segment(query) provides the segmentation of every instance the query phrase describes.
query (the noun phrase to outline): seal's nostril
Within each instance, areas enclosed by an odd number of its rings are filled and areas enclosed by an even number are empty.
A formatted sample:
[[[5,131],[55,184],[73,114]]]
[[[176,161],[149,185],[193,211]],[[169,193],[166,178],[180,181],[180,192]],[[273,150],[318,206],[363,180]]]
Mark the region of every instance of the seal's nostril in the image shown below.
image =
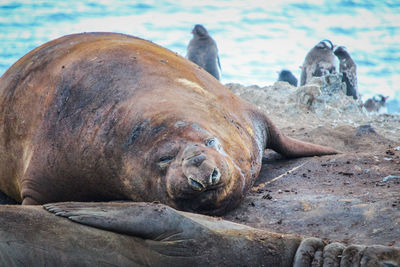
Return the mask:
[[[192,178],[188,178],[188,182],[190,186],[191,186],[193,190],[198,191],[203,191],[205,188],[203,184],[198,181],[196,181],[196,180]]]
[[[218,183],[220,179],[221,174],[220,173],[218,169],[216,168],[215,167],[211,175],[210,176],[210,184],[214,185]]]

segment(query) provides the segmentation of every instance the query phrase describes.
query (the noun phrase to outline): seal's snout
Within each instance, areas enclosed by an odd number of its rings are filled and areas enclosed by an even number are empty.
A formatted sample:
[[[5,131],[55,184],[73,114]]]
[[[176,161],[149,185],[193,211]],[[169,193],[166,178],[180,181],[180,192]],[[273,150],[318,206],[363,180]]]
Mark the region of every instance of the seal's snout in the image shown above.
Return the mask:
[[[214,169],[211,175],[210,174],[210,178],[209,183],[213,185],[217,184],[219,182],[221,175],[220,170],[219,172],[218,168],[214,168]]]
[[[196,191],[204,191],[206,189],[204,185],[199,181],[194,178],[190,177],[188,178],[188,182],[192,189]]]
[[[192,189],[196,191],[203,191],[207,189],[207,186],[213,186],[217,185],[220,180],[221,174],[219,170],[215,167],[212,172],[208,177],[208,181],[201,181],[204,179],[199,179],[195,177],[191,176],[188,177],[188,182]],[[204,184],[204,182],[207,182],[207,184]]]
[[[189,164],[195,166],[195,167],[199,167],[206,159],[205,155],[201,154],[197,155],[196,155],[189,158],[187,160]]]
[[[206,154],[202,153],[205,151],[191,151],[191,153],[186,154],[183,160],[182,169],[183,167],[183,172],[187,179],[188,183],[193,190],[198,191],[204,191],[208,189],[212,188],[219,184],[221,176],[221,172],[212,159],[209,159]]]

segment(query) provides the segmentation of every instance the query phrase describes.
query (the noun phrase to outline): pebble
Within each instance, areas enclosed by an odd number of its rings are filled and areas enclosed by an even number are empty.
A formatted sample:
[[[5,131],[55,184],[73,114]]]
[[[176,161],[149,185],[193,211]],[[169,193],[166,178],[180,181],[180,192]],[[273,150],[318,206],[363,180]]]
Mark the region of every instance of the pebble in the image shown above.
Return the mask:
[[[400,176],[396,176],[388,175],[390,176],[385,176],[387,177],[383,178],[382,182],[385,183],[391,180],[399,180],[400,182]]]

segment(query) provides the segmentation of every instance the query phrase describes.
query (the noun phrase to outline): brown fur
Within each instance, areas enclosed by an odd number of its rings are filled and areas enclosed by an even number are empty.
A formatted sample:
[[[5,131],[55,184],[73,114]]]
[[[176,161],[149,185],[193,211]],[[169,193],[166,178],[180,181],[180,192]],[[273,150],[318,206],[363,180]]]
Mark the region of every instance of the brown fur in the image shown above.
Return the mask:
[[[287,156],[308,156],[337,153],[333,149],[301,142],[283,136],[257,108],[237,97],[220,83],[194,64],[170,51],[145,40],[125,35],[112,33],[87,33],[66,36],[43,45],[30,52],[13,65],[0,79],[0,189],[10,196],[24,204],[38,204],[62,201],[88,201],[109,200],[158,201],[180,209],[212,214],[220,214],[236,206],[254,182],[259,173],[264,148],[270,147]],[[215,171],[221,177],[216,181],[209,179]],[[215,138],[212,146],[206,146],[211,138]]]

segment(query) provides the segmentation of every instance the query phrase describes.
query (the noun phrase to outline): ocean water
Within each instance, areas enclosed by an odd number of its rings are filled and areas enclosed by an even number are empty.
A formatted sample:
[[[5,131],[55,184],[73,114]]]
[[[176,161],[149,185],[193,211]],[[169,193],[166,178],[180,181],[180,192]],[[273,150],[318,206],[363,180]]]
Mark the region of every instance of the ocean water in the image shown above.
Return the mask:
[[[187,45],[191,38],[191,30],[194,24],[203,24],[217,43],[222,67],[222,83],[237,82],[246,85],[256,84],[262,86],[274,84],[278,76],[277,72],[284,68],[291,70],[299,80],[303,60],[308,51],[321,40],[330,39],[335,45],[345,45],[358,67],[358,86],[364,100],[378,93],[389,97],[388,112],[400,112],[400,1],[391,1],[329,0],[325,1],[309,0],[300,1],[284,0],[255,1],[231,0],[205,0],[201,1],[183,0],[166,1],[80,0],[57,1],[23,0],[14,1],[0,0],[0,76],[16,61],[34,48],[46,42],[67,34],[94,31],[110,31],[134,35],[154,42],[185,56]]]

